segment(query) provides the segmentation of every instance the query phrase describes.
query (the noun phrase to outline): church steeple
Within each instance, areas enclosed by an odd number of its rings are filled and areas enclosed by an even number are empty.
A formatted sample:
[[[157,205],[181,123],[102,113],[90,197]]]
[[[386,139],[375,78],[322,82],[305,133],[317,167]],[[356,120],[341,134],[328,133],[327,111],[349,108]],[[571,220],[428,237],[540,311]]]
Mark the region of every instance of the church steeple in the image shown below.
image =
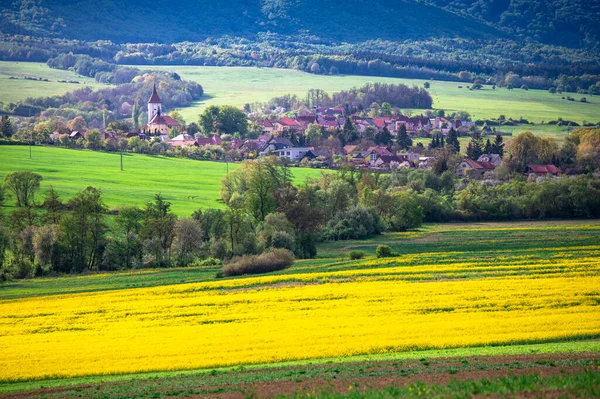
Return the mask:
[[[157,93],[156,84],[154,84],[152,94],[148,102],[148,125],[156,115],[160,115],[162,112],[162,108],[161,101]]]
[[[149,104],[152,103],[161,103],[161,101],[157,93],[156,86],[154,83],[152,95],[148,102]]]

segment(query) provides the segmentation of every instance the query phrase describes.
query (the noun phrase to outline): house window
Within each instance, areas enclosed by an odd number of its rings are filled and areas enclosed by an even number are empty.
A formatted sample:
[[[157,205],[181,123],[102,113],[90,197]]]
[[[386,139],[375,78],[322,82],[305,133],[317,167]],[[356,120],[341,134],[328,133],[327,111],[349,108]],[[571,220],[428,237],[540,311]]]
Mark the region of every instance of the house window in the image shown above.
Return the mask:
[[[288,156],[292,155],[291,154],[291,152],[287,151],[286,154]]]

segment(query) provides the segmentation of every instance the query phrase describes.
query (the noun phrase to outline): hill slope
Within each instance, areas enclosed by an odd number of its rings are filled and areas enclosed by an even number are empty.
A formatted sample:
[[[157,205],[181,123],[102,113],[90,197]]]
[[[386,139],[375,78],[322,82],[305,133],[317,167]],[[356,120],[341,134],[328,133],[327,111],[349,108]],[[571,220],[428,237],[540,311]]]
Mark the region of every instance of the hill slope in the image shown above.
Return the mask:
[[[234,0],[226,2],[207,0],[191,2],[183,0],[156,0],[150,3],[137,0],[76,0],[68,2],[60,0],[19,0],[15,2],[2,0],[2,33],[14,34],[46,35],[83,40],[108,39],[117,42],[163,42],[198,41],[210,37],[226,35],[251,36],[260,32],[273,32],[284,34],[309,33],[328,40],[360,41],[381,38],[391,40],[431,37],[493,38],[503,34],[494,28],[474,19],[460,16],[435,6],[411,0],[350,0],[342,2],[334,0]],[[82,16],[81,10],[86,10]]]

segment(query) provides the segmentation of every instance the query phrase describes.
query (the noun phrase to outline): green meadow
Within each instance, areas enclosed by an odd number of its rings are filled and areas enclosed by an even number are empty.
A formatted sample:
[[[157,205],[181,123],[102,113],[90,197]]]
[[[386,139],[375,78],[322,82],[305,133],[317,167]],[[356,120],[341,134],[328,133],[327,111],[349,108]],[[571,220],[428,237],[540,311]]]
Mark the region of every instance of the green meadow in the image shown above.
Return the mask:
[[[274,97],[292,93],[303,97],[310,88],[319,88],[331,93],[362,86],[367,83],[378,82],[422,86],[426,80],[404,79],[362,76],[338,76],[316,75],[294,70],[247,67],[160,66],[136,67],[143,69],[175,71],[184,78],[201,83],[205,90],[205,99],[180,111],[188,122],[195,121],[206,106],[227,104],[241,106],[247,103],[265,102]],[[431,86],[429,90],[434,100],[434,107],[449,112],[464,110],[469,112],[474,119],[496,118],[500,115],[516,119],[522,117],[537,124],[561,118],[579,122],[598,122],[600,115],[600,99],[596,96],[573,94],[551,94],[546,91],[497,88],[493,90],[489,85],[478,91],[471,91],[466,88],[467,84],[454,82],[430,81]],[[0,62],[0,102],[14,102],[29,97],[58,95],[85,86],[96,88],[104,86],[89,78],[80,76],[70,71],[54,70],[41,63]],[[536,134],[561,138],[567,133],[567,128],[538,125],[534,127],[516,127],[511,130],[531,130]],[[25,76],[47,78],[50,82],[23,80]],[[64,80],[79,80],[80,84],[57,83]],[[566,101],[563,97],[572,96],[577,101]],[[578,101],[585,96],[589,102],[585,103]],[[15,80],[7,79],[11,76],[20,77]],[[411,110],[415,113],[423,110]]]
[[[200,208],[219,208],[224,207],[219,198],[220,182],[227,172],[234,170],[240,165],[233,163],[202,161],[127,153],[123,155],[124,170],[120,171],[120,154],[48,147],[32,147],[32,159],[29,158],[29,146],[0,146],[0,180],[9,172],[28,170],[38,173],[43,177],[40,192],[45,191],[51,184],[64,199],[68,199],[88,186],[93,186],[102,190],[105,202],[110,207],[126,205],[142,205],[153,198],[156,193],[161,193],[172,205],[173,211],[180,216],[188,216]],[[302,183],[309,176],[318,177],[321,172],[316,169],[293,168],[292,172],[296,183]]]
[[[76,90],[88,86],[94,88],[106,87],[106,85],[98,83],[92,78],[84,77],[73,72],[49,68],[45,63],[16,62],[0,61],[0,102],[9,103],[24,100],[29,97],[40,97],[61,95],[67,92]],[[25,79],[24,78],[48,79],[48,82],[37,80],[37,81]],[[81,83],[61,83],[60,80],[77,81]],[[9,79],[12,77],[18,79]]]
[[[175,71],[185,79],[193,80],[201,84],[205,90],[206,99],[182,111],[183,116],[188,120],[194,121],[205,106],[228,104],[242,106],[247,103],[264,102],[274,97],[289,93],[304,96],[309,89],[318,88],[330,93],[362,86],[367,83],[379,82],[396,84],[400,83],[422,87],[425,80],[389,78],[362,76],[338,76],[316,75],[294,70],[242,67],[156,66],[151,66],[152,70],[162,70]],[[561,99],[567,94],[551,94],[546,91],[496,88],[494,91],[489,85],[480,90],[472,91],[465,87],[469,84],[453,82],[429,81],[431,85],[429,90],[434,101],[434,107],[449,112],[464,110],[468,111],[474,119],[483,119],[496,118],[501,115],[515,119],[522,117],[536,123],[553,120],[560,117],[582,123],[583,121],[596,122],[600,119],[600,98],[587,95],[568,94],[578,100],[574,102]],[[587,97],[588,103],[579,103],[580,97]],[[539,134],[546,133],[540,129]],[[553,131],[553,127],[548,128]]]

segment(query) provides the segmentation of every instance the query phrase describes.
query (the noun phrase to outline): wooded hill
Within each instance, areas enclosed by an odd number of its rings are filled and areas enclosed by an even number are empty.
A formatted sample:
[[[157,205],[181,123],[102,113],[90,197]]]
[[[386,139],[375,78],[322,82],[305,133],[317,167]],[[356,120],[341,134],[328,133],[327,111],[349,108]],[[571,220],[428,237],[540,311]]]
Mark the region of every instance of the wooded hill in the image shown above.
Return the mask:
[[[408,39],[439,38],[491,39],[496,38],[528,38],[551,44],[578,47],[598,47],[598,35],[596,27],[600,7],[598,1],[530,0],[432,0],[428,2],[413,0],[350,0],[342,2],[333,0],[232,0],[227,2],[202,0],[191,2],[183,0],[156,0],[150,3],[137,0],[76,0],[67,2],[59,0],[20,0],[1,2],[0,27],[2,33],[64,38],[82,40],[111,40],[119,43],[200,41],[210,37],[227,35],[249,37],[264,32],[292,35],[306,33],[317,36],[325,42],[339,40],[354,42],[376,39],[400,41]]]

